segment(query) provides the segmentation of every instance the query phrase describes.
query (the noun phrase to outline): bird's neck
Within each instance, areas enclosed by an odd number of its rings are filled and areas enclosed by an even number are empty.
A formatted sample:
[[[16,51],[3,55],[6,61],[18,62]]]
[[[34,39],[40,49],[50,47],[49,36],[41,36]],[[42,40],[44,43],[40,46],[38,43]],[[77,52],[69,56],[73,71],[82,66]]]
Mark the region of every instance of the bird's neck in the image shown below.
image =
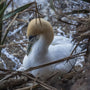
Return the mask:
[[[43,55],[48,52],[48,49],[49,45],[47,41],[47,37],[46,39],[45,35],[40,35],[38,42],[37,40],[36,42],[33,46],[32,48],[32,52],[34,52],[39,55],[42,54]]]

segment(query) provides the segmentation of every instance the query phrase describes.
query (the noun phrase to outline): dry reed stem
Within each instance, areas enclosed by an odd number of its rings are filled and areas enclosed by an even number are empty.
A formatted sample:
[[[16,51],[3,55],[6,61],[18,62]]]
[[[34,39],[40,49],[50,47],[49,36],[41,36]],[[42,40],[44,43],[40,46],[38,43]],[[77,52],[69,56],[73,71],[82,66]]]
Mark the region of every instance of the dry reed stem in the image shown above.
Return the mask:
[[[29,69],[25,70],[25,72],[30,71],[41,68],[54,64],[62,62],[76,57],[84,56],[86,52],[84,51],[85,52],[78,53],[74,55],[71,55],[69,56],[56,61],[51,62],[41,65],[34,67],[30,67]],[[8,71],[10,70],[5,70]]]
[[[0,84],[1,83],[6,80],[17,75],[18,75],[22,76],[20,75],[25,76],[31,80],[32,80],[40,84],[40,85],[48,90],[57,90],[57,89],[51,86],[50,86],[43,82],[38,79],[37,79],[30,74],[30,73],[17,71],[16,72],[12,72],[12,73],[7,75],[2,79],[0,80]]]
[[[3,38],[1,42],[1,44],[3,44],[8,33],[9,29],[17,17],[18,16],[18,12],[13,19],[8,26],[5,31],[6,31]]]
[[[22,72],[24,73],[21,74],[33,80],[34,81],[35,81],[41,85],[43,87],[48,90],[57,90],[57,89],[51,86],[46,84],[46,83],[43,82],[38,79],[32,77],[26,73]]]
[[[41,81],[31,76],[32,75],[27,72],[28,71],[29,71],[41,68],[54,64],[59,63],[63,61],[68,60],[75,57],[79,55],[79,56],[82,56],[82,54],[86,52],[81,52],[81,53],[76,54],[62,59],[52,62],[38,66],[29,68],[28,70],[24,71],[20,72],[22,71],[18,71],[12,72],[13,73],[6,75],[2,80],[1,78],[0,83],[3,81],[8,79],[17,75],[21,75],[25,76],[34,81],[35,81],[48,90],[57,90],[57,89],[53,87],[48,85]],[[81,54],[81,55],[80,55],[80,54]]]
[[[24,44],[28,44],[30,42],[24,42],[20,43],[13,43],[2,45],[0,45],[1,48],[4,48],[10,46],[17,46],[18,44],[22,44],[20,45]]]
[[[10,72],[14,71],[14,70],[2,69],[0,67],[0,71],[6,72]]]
[[[78,46],[80,42],[78,42],[75,47],[72,51],[70,55],[72,55],[74,51],[75,51]]]
[[[14,90],[33,90],[33,88],[35,88],[39,85],[37,84],[34,85],[33,83],[33,86],[29,86],[16,89]]]
[[[31,71],[36,69],[42,68],[53,64],[59,63],[65,61],[65,60],[69,60],[69,59],[75,58],[75,57],[78,57],[78,56],[84,56],[85,54],[82,54],[82,53],[85,53],[85,52],[83,52],[73,55],[67,57],[59,60],[51,62],[42,65],[36,66],[36,67],[30,67],[30,68],[24,71]],[[81,54],[81,55],[80,55]]]
[[[21,22],[28,23],[28,21],[23,19],[16,18],[16,20]]]

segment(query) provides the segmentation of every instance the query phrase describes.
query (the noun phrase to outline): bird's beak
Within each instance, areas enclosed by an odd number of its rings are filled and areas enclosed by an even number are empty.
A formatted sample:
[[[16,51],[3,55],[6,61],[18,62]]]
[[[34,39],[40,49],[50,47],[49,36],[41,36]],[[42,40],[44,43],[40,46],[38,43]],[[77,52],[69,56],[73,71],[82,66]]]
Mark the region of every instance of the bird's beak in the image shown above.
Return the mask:
[[[29,41],[27,49],[27,56],[30,52],[33,44],[34,44],[36,40],[36,36],[29,36]]]

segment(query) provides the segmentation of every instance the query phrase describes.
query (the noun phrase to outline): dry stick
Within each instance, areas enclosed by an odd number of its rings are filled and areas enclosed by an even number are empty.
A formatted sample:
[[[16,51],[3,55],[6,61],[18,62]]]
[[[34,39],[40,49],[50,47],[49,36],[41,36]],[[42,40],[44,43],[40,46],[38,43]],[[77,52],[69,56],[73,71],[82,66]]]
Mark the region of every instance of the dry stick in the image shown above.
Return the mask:
[[[61,15],[63,16],[61,17],[60,16],[59,14],[58,17],[55,18],[62,22],[68,24],[78,26],[75,24],[69,23],[65,21],[64,21],[61,19],[62,17],[66,17],[69,19],[71,19],[81,23],[82,23],[84,22],[80,22],[80,19],[74,18],[70,16],[70,18],[69,16],[68,18],[66,14],[62,13]]]
[[[41,16],[43,15],[38,12],[32,9],[27,9],[25,10],[24,11],[19,13],[20,14],[28,11],[32,11],[37,13]],[[15,19],[18,21],[28,23],[28,21],[26,20],[21,19],[17,18]]]
[[[28,79],[23,78],[17,79],[11,78],[9,79],[4,81],[0,83],[0,90],[11,90],[13,90],[9,88],[13,88],[24,84],[27,83]],[[7,89],[7,88],[8,88],[9,89]],[[15,89],[14,88],[14,90],[15,90]],[[25,88],[25,90],[26,90],[26,89]]]
[[[35,12],[36,19],[37,17],[37,11],[38,13],[37,6],[37,2],[36,4],[35,2],[36,14]],[[37,19],[36,20],[36,25],[37,23]],[[36,0],[34,1],[36,2]]]
[[[35,12],[42,16],[43,15],[35,10],[28,8],[30,9],[23,10],[25,11],[20,12],[20,14],[24,12],[31,11]]]
[[[57,90],[57,89],[51,86],[50,86],[43,82],[37,79],[32,77],[29,75],[27,75],[27,73],[22,72],[22,76],[23,75],[29,78],[29,79],[33,79],[31,80],[35,81],[48,90]]]
[[[72,51],[70,55],[71,56],[79,44],[81,42],[79,41],[76,45],[74,49]],[[70,61],[68,61],[72,67],[73,69],[73,66]],[[74,70],[76,71],[75,68]]]
[[[77,21],[78,23],[82,23],[83,24],[85,22],[81,22],[80,19],[81,18],[75,18],[71,16],[67,17],[65,14],[65,18],[66,17],[69,19]]]
[[[39,84],[36,84],[32,86],[29,86],[21,88],[15,89],[16,90],[31,90],[37,86]]]
[[[14,11],[14,0],[12,0],[12,11]]]
[[[15,20],[17,18],[18,14],[25,12],[26,10],[23,11],[18,13],[17,13],[7,28],[4,36],[1,42],[1,44],[3,44],[8,33],[10,27]],[[38,11],[32,10],[34,11],[41,15]]]
[[[11,22],[6,29],[5,35],[4,36],[1,42],[1,44],[3,44],[7,35],[9,31],[10,26],[11,26],[17,17],[18,15],[18,13],[17,13]]]
[[[25,10],[21,12],[16,14],[15,16],[7,28],[4,36],[1,42],[1,44],[3,44],[8,33],[10,27],[15,20],[17,18],[18,14],[25,12]],[[36,8],[37,11],[36,12],[41,15]],[[35,4],[36,4],[36,3],[35,2]],[[33,9],[33,11],[34,11],[34,10]]]
[[[20,14],[26,11],[31,10],[33,9],[30,8],[28,9],[26,9],[18,13],[20,13]],[[35,2],[31,2],[30,5],[36,4],[35,3]],[[34,8],[33,6],[32,8]]]
[[[0,71],[6,72],[10,72],[14,71],[14,70],[2,69],[0,67]]]
[[[74,10],[71,12],[67,12],[63,14],[67,15],[74,14],[86,13],[90,13],[90,9],[84,9],[80,10]]]
[[[75,57],[78,56],[78,55],[80,56],[82,56],[82,55],[79,55],[79,54],[81,54],[86,52],[79,53],[59,60],[57,61],[51,62],[46,64],[40,65],[40,66],[32,67],[32,68],[30,68],[27,70],[26,71],[31,71],[32,70],[38,69],[44,67],[51,65],[53,64],[59,63],[61,62]],[[7,79],[21,73],[20,72],[14,72],[4,77],[3,79],[0,80],[1,83],[3,81]],[[53,89],[48,89],[48,90],[53,90]],[[42,86],[42,82],[38,82],[41,83]],[[35,80],[34,78],[31,78]],[[30,77],[29,78],[31,79]],[[23,73],[23,72],[22,72]],[[45,85],[44,85],[45,86]],[[55,89],[54,90],[55,90]]]
[[[0,0],[0,4],[4,3],[6,0],[2,0],[1,2]]]
[[[81,38],[85,36],[90,36],[90,31],[86,31],[88,32],[83,33],[79,36],[76,38]]]
[[[54,64],[62,62],[66,60],[72,59],[73,58],[77,56],[79,56],[77,55],[82,56],[84,56],[86,54],[80,55],[79,54],[85,53],[86,52],[82,52],[71,56],[69,56],[65,58],[55,61],[45,64],[34,67],[32,67],[24,71],[30,71],[44,67]]]
[[[31,9],[31,8],[23,10],[24,11],[20,12],[20,14],[27,11],[32,11],[37,13],[42,16],[41,12],[40,14],[38,10],[38,9],[36,5],[37,5],[36,1],[31,4],[35,4],[35,6],[36,10]],[[32,8],[34,8],[33,6]]]
[[[27,77],[32,80],[36,81],[38,83],[42,86],[46,88],[48,90],[58,90],[54,88],[55,87],[50,86],[39,80],[29,75],[31,75],[31,74],[24,72],[17,71],[15,72],[10,73],[12,74],[7,75],[2,79],[0,81],[1,84],[3,81],[8,79],[17,75],[22,75]]]
[[[23,19],[16,18],[17,21],[28,23],[28,21]]]
[[[75,50],[79,44],[81,42],[79,41],[76,45],[74,49],[72,51],[70,55],[72,55]]]
[[[61,18],[57,18],[57,17],[55,18],[59,20],[57,21],[60,21],[66,24],[77,26],[76,24],[73,24],[63,20]]]
[[[23,11],[18,13],[17,13],[7,28],[4,36],[1,42],[1,44],[3,44],[8,33],[10,27],[13,23],[17,17],[18,15],[19,14],[25,12]],[[13,0],[11,0],[11,1],[12,1]]]
[[[41,16],[37,13],[39,12],[37,7],[37,3],[35,4],[36,8],[36,18],[37,18],[38,15],[39,18],[40,24],[42,27],[42,24],[39,16]],[[37,19],[36,19],[36,20],[37,20]]]
[[[37,12],[38,12],[36,0],[35,1],[35,5],[36,11],[35,15],[37,19]],[[36,22],[37,24],[37,20],[36,18]]]
[[[72,51],[70,55],[71,57],[73,53],[79,44],[79,42],[78,42],[74,49]],[[55,73],[55,74],[50,77],[51,78],[57,74],[58,72]],[[70,61],[68,61],[72,67],[73,67],[73,66]],[[76,71],[76,70],[75,69],[75,71]]]
[[[8,47],[9,46],[13,46],[11,45],[16,46],[19,44],[22,44],[20,45],[24,44],[28,44],[30,42],[23,42],[21,43],[13,43],[4,45],[0,45],[1,48]]]
[[[11,72],[13,73],[6,75],[2,80],[1,78],[0,83],[5,80],[10,78],[16,75],[19,75],[21,73],[16,71],[15,72]]]

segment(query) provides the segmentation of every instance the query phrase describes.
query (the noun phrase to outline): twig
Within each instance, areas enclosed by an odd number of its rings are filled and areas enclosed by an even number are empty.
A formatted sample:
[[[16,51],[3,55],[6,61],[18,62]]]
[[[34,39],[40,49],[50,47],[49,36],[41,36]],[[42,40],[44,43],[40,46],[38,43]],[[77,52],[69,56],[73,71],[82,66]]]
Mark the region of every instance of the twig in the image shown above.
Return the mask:
[[[30,71],[41,68],[54,64],[62,62],[66,60],[72,59],[73,58],[77,56],[84,56],[86,54],[80,55],[81,54],[86,52],[82,52],[71,56],[69,56],[65,58],[55,61],[45,64],[34,67],[31,67],[25,71]]]
[[[39,80],[32,77],[26,73],[22,72],[24,73],[21,74],[29,78],[29,79],[33,79],[31,80],[35,81],[48,90],[57,90],[57,89],[49,85],[48,85],[45,83]]]
[[[39,84],[34,84],[36,85],[31,85],[26,87],[15,89],[16,90],[31,90],[37,86]]]
[[[19,75],[21,73],[16,71],[15,72],[11,72],[13,73],[6,75],[2,80],[1,78],[0,83],[5,80],[10,78],[16,75]]]
[[[28,44],[30,42],[24,42],[20,43],[12,43],[4,45],[0,45],[1,49],[2,48],[10,46],[17,46],[18,44],[22,44],[20,45],[24,44]]]
[[[75,47],[72,51],[70,55],[74,54],[73,53],[76,49],[80,42],[80,40],[76,45]]]
[[[20,85],[24,84],[29,80],[24,77],[22,78],[17,79],[11,78],[7,79],[9,80],[4,80],[4,81],[0,83],[0,90],[7,90],[8,87],[8,90],[13,90],[10,88],[13,88]]]
[[[41,17],[42,15],[42,14],[38,12],[37,11],[30,8],[25,10],[21,12],[20,13],[20,14],[28,11],[32,11],[38,13]]]
[[[15,19],[18,21],[28,23],[28,21],[26,20],[21,19],[17,18]]]
[[[90,9],[85,9],[81,10],[73,10],[72,12],[68,12],[64,13],[65,15],[74,14],[86,13],[90,13]]]
[[[32,76],[30,73],[18,71],[14,71],[16,72],[12,72],[12,73],[7,75],[2,79],[0,80],[0,84],[2,84],[2,82],[8,79],[17,75],[21,75],[20,76],[22,75],[25,76],[31,80],[35,81],[48,90],[57,90],[57,89],[53,87],[48,85],[41,81]],[[17,81],[17,80],[16,79],[16,81]]]
[[[67,24],[76,26],[78,25],[70,23],[66,21],[65,21],[58,17],[57,19],[59,19],[57,20]]]
[[[74,51],[75,51],[78,46],[80,42],[80,40],[72,51],[70,55],[71,57]],[[73,66],[69,60],[68,61],[72,67],[73,69]],[[75,68],[74,71],[76,71]]]
[[[4,36],[1,42],[1,44],[3,44],[7,35],[9,31],[9,29],[17,17],[18,15],[18,13],[17,13],[11,22],[8,26],[5,31],[6,31]]]
[[[57,89],[44,83],[41,81],[31,76],[32,75],[27,72],[26,71],[29,71],[37,69],[48,66],[54,64],[59,63],[63,61],[68,60],[75,57],[79,55],[80,57],[82,54],[86,52],[82,52],[77,54],[61,59],[57,61],[52,62],[38,66],[34,67],[32,67],[27,70],[23,72],[19,71],[11,72],[13,73],[6,75],[2,80],[1,78],[0,83],[2,83],[2,81],[6,80],[17,75],[23,75],[29,78],[30,79],[35,81],[48,90],[57,90]],[[81,55],[80,55],[80,54],[81,54]]]
[[[4,12],[8,6],[9,6],[12,1],[13,0],[10,0],[6,5],[0,12],[0,14],[4,13]]]
[[[12,11],[14,11],[14,0],[12,0]]]
[[[15,71],[14,70],[2,69],[0,67],[0,71],[9,72]]]

